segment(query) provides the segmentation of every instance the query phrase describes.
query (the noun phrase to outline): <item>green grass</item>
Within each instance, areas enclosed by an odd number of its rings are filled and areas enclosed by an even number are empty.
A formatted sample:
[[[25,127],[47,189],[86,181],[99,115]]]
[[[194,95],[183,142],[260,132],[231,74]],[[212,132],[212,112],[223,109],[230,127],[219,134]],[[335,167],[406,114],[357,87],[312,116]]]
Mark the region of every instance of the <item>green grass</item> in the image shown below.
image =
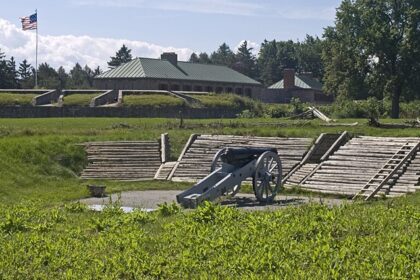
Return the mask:
[[[204,107],[207,107],[211,108],[216,107],[224,107],[241,108],[245,107],[250,108],[255,101],[248,98],[239,96],[234,94],[224,94],[226,93],[220,94],[215,93],[207,94],[196,94],[192,93],[188,95],[200,101]]]
[[[138,212],[124,214],[112,206],[102,213],[88,212],[81,204],[68,204],[47,208],[31,203],[8,206],[0,205],[0,278],[5,279],[173,279],[403,279],[418,279],[420,275],[420,241],[418,235],[420,228],[420,195],[405,198],[368,204],[346,205],[332,208],[315,204],[269,212],[249,212],[208,204],[192,212],[179,213],[177,206],[163,205],[158,212],[149,214]]]
[[[33,98],[39,95],[40,94],[34,94],[14,93],[2,93],[4,92],[0,93],[0,106],[15,105],[31,105],[31,102]]]
[[[123,102],[124,106],[140,106],[160,108],[163,107],[172,107],[179,106],[183,104],[182,100],[176,97],[172,96],[168,94],[158,93],[139,93],[137,94],[123,95]]]
[[[100,92],[96,93],[76,93],[64,96],[64,106],[72,106],[76,105],[83,106],[89,106],[90,103],[92,99],[100,94]]]
[[[83,147],[76,144],[88,141],[113,140],[156,140],[161,133],[169,132],[172,154],[175,159],[191,133],[201,133],[301,137],[316,137],[323,132],[338,132],[347,130],[353,134],[385,136],[420,136],[419,129],[380,129],[368,127],[365,120],[346,119],[339,121],[349,123],[357,121],[361,124],[355,127],[324,127],[320,121],[293,121],[281,119],[185,120],[185,128],[179,129],[177,119],[153,119],[73,118],[53,119],[0,119],[0,253],[0,279],[87,279],[94,278],[117,279],[193,279],[197,278],[242,279],[265,279],[269,278],[294,279],[370,279],[374,278],[397,279],[417,279],[420,275],[420,241],[418,234],[420,227],[420,194],[397,199],[330,207],[319,205],[286,208],[270,212],[252,213],[208,204],[196,211],[179,213],[174,206],[162,206],[159,212],[150,214],[139,213],[123,214],[111,207],[103,213],[90,212],[80,205],[69,202],[88,196],[86,185],[92,183],[107,184],[107,191],[158,189],[186,189],[190,184],[163,182],[135,182],[83,181],[77,176],[86,164]]]

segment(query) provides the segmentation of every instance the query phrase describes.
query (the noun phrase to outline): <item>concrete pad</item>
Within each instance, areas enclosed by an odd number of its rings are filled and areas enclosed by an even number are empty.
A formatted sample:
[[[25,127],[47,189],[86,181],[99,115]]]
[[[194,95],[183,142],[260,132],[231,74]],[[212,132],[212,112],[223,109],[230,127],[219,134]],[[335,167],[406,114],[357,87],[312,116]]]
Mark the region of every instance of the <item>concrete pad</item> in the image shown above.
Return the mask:
[[[273,203],[267,204],[262,204],[256,200],[253,194],[238,193],[235,197],[226,199],[221,202],[221,205],[240,208],[246,210],[274,210],[290,206],[296,206],[311,203],[321,203],[329,206],[333,206],[351,202],[351,201],[345,199],[325,198],[314,196],[278,195]],[[151,190],[149,191],[133,191],[123,192],[119,194],[113,194],[108,197],[100,198],[91,198],[81,199],[80,202],[90,205],[105,205],[119,200],[119,201],[123,207],[128,207],[148,209],[156,209],[159,204],[176,202],[176,195],[183,191],[179,191],[169,190],[167,191]]]

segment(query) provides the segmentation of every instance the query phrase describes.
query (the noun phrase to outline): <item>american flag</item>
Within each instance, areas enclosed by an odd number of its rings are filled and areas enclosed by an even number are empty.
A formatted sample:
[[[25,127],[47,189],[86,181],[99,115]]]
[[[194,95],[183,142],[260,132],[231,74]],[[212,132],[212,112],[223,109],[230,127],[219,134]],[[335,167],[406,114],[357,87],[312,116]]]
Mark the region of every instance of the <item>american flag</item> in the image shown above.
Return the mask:
[[[20,18],[21,20],[22,26],[22,30],[33,30],[37,29],[37,13],[36,13],[34,14],[33,14],[28,17],[24,17]]]

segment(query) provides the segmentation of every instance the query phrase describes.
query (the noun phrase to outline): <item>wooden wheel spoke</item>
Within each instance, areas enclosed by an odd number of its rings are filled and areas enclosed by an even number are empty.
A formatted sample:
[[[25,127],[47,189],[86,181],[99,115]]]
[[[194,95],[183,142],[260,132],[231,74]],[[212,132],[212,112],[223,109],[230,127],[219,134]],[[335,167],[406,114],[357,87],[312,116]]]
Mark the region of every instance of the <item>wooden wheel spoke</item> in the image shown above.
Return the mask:
[[[278,164],[276,161],[276,164],[272,167],[269,169],[270,174],[277,166],[278,168]]]

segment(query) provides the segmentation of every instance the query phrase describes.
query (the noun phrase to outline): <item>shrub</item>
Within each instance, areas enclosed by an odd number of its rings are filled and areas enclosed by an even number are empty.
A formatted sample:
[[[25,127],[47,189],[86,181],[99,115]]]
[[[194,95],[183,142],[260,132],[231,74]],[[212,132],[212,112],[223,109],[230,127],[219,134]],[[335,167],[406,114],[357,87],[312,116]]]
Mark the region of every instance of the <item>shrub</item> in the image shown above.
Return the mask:
[[[350,99],[339,98],[333,105],[333,116],[337,118],[363,118],[367,117],[366,109],[364,108],[363,103],[364,102],[349,100]]]
[[[290,103],[292,107],[292,109],[291,113],[295,115],[300,114],[302,113],[304,109],[304,105],[299,98],[297,98],[293,97]]]
[[[265,117],[272,118],[280,118],[289,116],[290,108],[291,107],[287,104],[271,104],[265,106],[264,115]]]
[[[416,118],[420,117],[420,100],[419,100],[408,103],[401,103],[400,106],[401,114],[400,116],[404,118]]]

